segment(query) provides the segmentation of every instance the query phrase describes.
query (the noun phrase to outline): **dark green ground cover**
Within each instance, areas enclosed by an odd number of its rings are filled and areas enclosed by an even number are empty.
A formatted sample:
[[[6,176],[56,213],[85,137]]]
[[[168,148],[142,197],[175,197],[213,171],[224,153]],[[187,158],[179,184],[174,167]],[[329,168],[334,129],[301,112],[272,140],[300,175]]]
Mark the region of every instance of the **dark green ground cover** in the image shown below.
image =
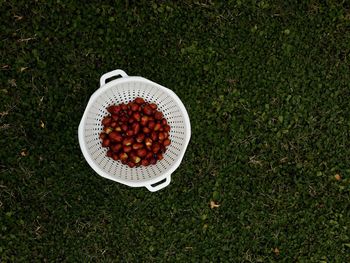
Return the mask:
[[[234,262],[350,262],[350,135],[350,60],[350,5],[340,1],[196,1],[144,1],[13,1],[0,1],[0,170],[0,261],[98,261],[149,262],[156,261],[207,262],[229,261]],[[192,139],[182,164],[174,174],[170,187],[156,193],[127,187],[99,177],[87,165],[78,147],[77,128],[89,97],[98,87],[99,76],[115,68],[122,68],[130,75],[140,75],[173,89],[183,101],[190,115],[192,127]],[[221,206],[211,210],[209,201],[214,201]]]

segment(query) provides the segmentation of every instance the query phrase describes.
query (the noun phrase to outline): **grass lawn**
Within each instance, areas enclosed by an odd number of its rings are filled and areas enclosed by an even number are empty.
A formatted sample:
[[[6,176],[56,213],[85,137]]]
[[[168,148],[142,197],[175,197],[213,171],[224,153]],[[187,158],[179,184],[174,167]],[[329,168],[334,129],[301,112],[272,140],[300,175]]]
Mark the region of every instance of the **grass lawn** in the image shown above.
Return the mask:
[[[350,262],[350,5],[339,1],[276,1],[162,1],[5,1],[0,3],[0,261],[135,262]],[[182,164],[173,175],[171,184],[162,191],[151,193],[145,188],[132,188],[104,179],[93,172],[81,154],[77,138],[77,129],[89,97],[99,86],[99,77],[104,73],[117,68],[123,69],[130,75],[144,76],[171,89],[181,98],[189,113],[192,127],[192,138]],[[211,200],[220,206],[210,207]]]

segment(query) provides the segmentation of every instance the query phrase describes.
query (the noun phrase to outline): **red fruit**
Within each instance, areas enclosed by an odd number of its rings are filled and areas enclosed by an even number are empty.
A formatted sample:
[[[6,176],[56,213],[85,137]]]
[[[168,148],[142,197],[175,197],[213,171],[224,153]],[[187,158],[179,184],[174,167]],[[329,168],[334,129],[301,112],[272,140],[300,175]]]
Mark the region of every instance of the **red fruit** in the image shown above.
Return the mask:
[[[128,122],[129,118],[128,120],[128,117],[124,116],[121,116],[120,119],[121,122],[124,123]]]
[[[136,137],[136,141],[139,143],[143,142],[144,138],[145,140],[145,135],[143,134],[138,134]]]
[[[136,150],[143,148],[143,144],[141,143],[134,143],[132,146],[133,149]]]
[[[153,143],[151,138],[146,138],[145,141],[145,145],[148,146],[152,146],[152,142]]]
[[[114,130],[110,127],[104,127],[104,129],[103,129],[106,134],[109,134]]]
[[[148,116],[142,116],[141,119],[141,124],[142,126],[146,126],[149,118]]]
[[[156,164],[157,160],[155,158],[151,158],[149,162],[151,162],[149,163],[153,165]]]
[[[156,142],[155,142],[152,147],[153,154],[154,153],[158,153],[160,149],[160,144]]]
[[[118,121],[119,117],[118,115],[114,114],[112,116],[112,120],[114,121]]]
[[[120,142],[124,139],[123,138],[121,134],[115,131],[111,132],[109,135],[109,139],[110,137],[111,141]]]
[[[143,132],[146,134],[150,133],[152,131],[147,127],[143,127]]]
[[[132,148],[131,146],[123,146],[123,150],[126,154],[127,153],[131,152]]]
[[[102,120],[102,124],[105,126],[109,126],[112,120],[112,118],[108,116],[106,117]]]
[[[126,124],[122,124],[121,127],[122,131],[126,132],[128,129],[128,125]]]
[[[165,139],[169,137],[169,133],[167,132],[163,132],[164,136]]]
[[[129,109],[128,108],[126,104],[122,103],[123,104],[120,104],[121,109],[125,111]]]
[[[122,146],[119,142],[118,144],[115,144],[110,147],[110,148],[113,152],[117,152],[121,150]]]
[[[107,111],[110,112],[112,114],[118,114],[120,112],[121,108],[122,107],[118,106],[113,105],[109,107],[108,106]]]
[[[149,121],[148,124],[148,128],[151,128],[149,129],[153,130],[155,126],[155,122],[153,121]]]
[[[99,138],[103,140],[104,139],[108,136],[103,132],[101,134],[100,132]]]
[[[149,152],[147,153],[145,158],[149,160],[150,159],[152,158],[154,154],[151,152]]]
[[[156,141],[158,139],[158,135],[157,132],[153,131],[151,134],[150,138],[154,141]]]
[[[146,166],[150,165],[149,164],[149,161],[145,159],[144,158],[141,162],[141,165]]]
[[[128,116],[132,116],[133,113],[131,109],[130,108],[127,112]]]
[[[132,126],[134,134],[135,135],[139,133],[140,129],[140,124],[138,123],[134,123]]]
[[[149,121],[155,121],[154,117],[153,116],[149,116]]]
[[[114,130],[118,132],[121,132],[122,130],[120,126],[117,126],[117,128],[116,126]]]
[[[126,161],[128,158],[128,154],[124,152],[122,153],[120,153],[119,157],[121,161]]]
[[[138,112],[134,112],[132,116],[133,116],[133,117],[136,121],[140,121],[141,119],[141,114]]]
[[[156,123],[154,127],[154,131],[157,131],[161,129],[161,124],[160,123]]]
[[[108,150],[106,155],[108,156],[106,157],[112,157],[113,153],[112,150]]]
[[[102,143],[102,147],[109,147],[110,143],[110,139],[106,138],[105,138]]]
[[[131,161],[135,163],[136,164],[140,162],[141,160],[141,158],[140,157],[136,155],[137,156],[132,156],[131,159]]]
[[[126,135],[131,137],[131,136],[135,135],[134,134],[133,130],[128,130],[126,133]]]
[[[168,139],[166,139],[165,141],[164,139],[163,145],[165,146],[169,146],[171,143],[172,142]]]
[[[112,121],[110,125],[110,127],[115,128],[117,126],[117,122],[113,121]]]
[[[112,155],[113,160],[118,160],[119,158],[118,154],[115,153],[113,154]]]
[[[146,105],[143,109],[144,114],[149,115],[151,115],[153,111],[151,107],[148,105]]]
[[[166,138],[165,137],[163,132],[160,132],[158,136],[158,140],[161,141],[162,141]]]
[[[143,104],[144,103],[145,103],[144,99],[139,97],[137,97],[136,99],[135,97],[135,101],[134,99],[135,103],[137,103],[139,105]]]
[[[128,146],[132,145],[134,141],[134,139],[130,137],[126,138],[123,140],[123,145]]]
[[[157,105],[155,103],[152,103],[148,105],[152,108],[150,109],[156,110],[157,109]]]
[[[157,111],[154,115],[154,118],[157,120],[161,120],[163,118],[163,114],[161,112]]]
[[[163,126],[163,128],[165,132],[169,132],[171,128],[169,128],[171,127],[167,124]]]
[[[137,151],[137,155],[140,157],[145,157],[147,155],[147,151],[144,149],[138,149]]]
[[[129,124],[131,124],[135,122],[136,121],[132,118],[131,117],[128,121]]]
[[[159,154],[158,152],[157,157],[158,160],[162,160],[164,158],[162,154],[160,152]]]
[[[133,168],[137,165],[133,162],[130,161],[127,163],[130,168]]]
[[[139,111],[139,105],[135,103],[131,103],[131,110],[135,112],[138,111]]]
[[[167,125],[167,121],[164,117],[161,121],[161,124],[164,125],[162,126]]]

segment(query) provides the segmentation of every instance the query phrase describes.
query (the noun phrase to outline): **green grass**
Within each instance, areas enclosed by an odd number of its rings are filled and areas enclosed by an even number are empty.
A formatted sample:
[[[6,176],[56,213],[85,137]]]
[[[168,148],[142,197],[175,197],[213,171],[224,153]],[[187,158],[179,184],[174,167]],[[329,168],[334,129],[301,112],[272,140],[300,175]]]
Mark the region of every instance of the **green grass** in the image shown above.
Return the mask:
[[[131,1],[33,1],[0,1],[0,143],[0,262],[43,261],[159,262],[163,261],[198,262],[350,262],[350,73],[350,5],[339,1],[304,1],[301,5],[291,1],[231,1],[224,4],[210,1],[158,1],[138,3]],[[90,95],[98,88],[100,75],[119,67],[129,74],[142,76],[168,87],[177,93],[189,112],[192,128],[192,138],[182,164],[173,175],[171,184],[162,191],[151,193],[144,188],[131,188],[102,178],[93,172],[82,156],[77,139],[77,128]],[[209,204],[213,200],[221,206],[212,210]],[[338,173],[342,180],[334,179]]]

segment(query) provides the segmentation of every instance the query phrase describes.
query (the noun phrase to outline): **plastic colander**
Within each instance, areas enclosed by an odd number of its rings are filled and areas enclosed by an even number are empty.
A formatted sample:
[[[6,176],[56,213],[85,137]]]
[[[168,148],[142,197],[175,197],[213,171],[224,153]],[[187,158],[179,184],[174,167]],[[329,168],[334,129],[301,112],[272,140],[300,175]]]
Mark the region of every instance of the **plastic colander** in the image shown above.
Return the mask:
[[[155,192],[169,185],[171,179],[171,175],[178,167],[182,160],[189,142],[191,134],[190,120],[187,112],[183,104],[176,94],[171,90],[151,81],[141,77],[129,76],[123,71],[118,69],[104,74],[100,79],[100,87],[91,97],[88,103],[80,123],[78,132],[79,138],[79,143],[83,154],[86,160],[96,173],[105,178],[133,187],[145,187],[150,191]],[[102,118],[108,114],[106,109],[109,105],[114,104],[127,103],[137,97],[141,97],[151,103],[156,103],[164,115],[171,127],[170,134],[171,144],[168,146],[163,159],[154,165],[150,165],[146,167],[142,166],[135,168],[130,168],[119,161],[115,161],[106,156],[107,149],[101,146],[101,141],[99,135],[103,128],[101,122]],[[106,83],[106,80],[117,76],[121,77]]]

